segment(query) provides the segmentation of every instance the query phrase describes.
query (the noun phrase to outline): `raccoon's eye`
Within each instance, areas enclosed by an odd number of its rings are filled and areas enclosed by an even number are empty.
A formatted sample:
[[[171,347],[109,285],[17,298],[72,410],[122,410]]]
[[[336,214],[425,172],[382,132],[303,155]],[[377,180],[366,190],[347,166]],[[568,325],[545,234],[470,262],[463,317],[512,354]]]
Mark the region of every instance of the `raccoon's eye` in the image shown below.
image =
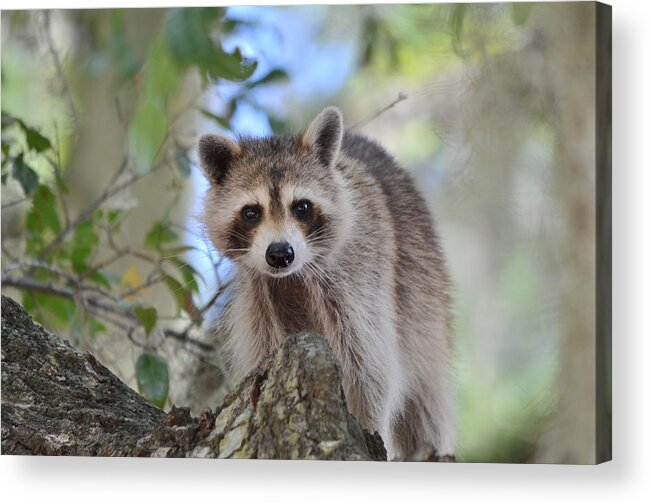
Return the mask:
[[[253,223],[257,222],[260,218],[260,207],[256,205],[250,205],[243,207],[241,213],[243,220],[249,223]]]
[[[302,200],[295,202],[292,206],[292,212],[296,218],[303,218],[307,216],[310,212],[311,208],[311,203],[307,200]]]

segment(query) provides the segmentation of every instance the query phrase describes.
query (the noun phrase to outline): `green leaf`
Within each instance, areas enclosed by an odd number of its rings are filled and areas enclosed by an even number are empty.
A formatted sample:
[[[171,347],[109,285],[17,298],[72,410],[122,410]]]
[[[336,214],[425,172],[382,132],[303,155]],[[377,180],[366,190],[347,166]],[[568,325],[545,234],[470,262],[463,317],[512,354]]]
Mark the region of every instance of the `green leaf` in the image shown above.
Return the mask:
[[[166,135],[168,122],[161,101],[149,98],[145,96],[138,106],[133,119],[129,127],[129,142],[130,152],[137,169],[141,174],[149,172],[152,168],[153,163],[162,145]]]
[[[54,171],[56,184],[58,189],[65,194],[69,194],[69,188],[67,184],[61,175],[60,170],[56,169]]]
[[[93,221],[87,220],[78,225],[75,230],[73,236],[73,247],[71,255],[71,260],[74,271],[79,274],[83,273],[88,270],[87,261],[100,241],[94,229]]]
[[[168,260],[172,262],[177,268],[177,271],[181,273],[184,283],[185,287],[189,289],[192,292],[198,292],[198,285],[195,278],[199,278],[205,283],[204,278],[189,264],[178,257],[170,257]]]
[[[124,212],[125,211],[119,209],[115,209],[113,210],[109,210],[107,213],[107,217],[110,225],[115,225],[115,224],[123,214]]]
[[[25,133],[27,144],[30,149],[34,150],[39,153],[51,148],[51,144],[50,140],[41,134],[33,128],[26,126],[21,120],[21,125]]]
[[[214,65],[208,72],[211,77],[215,78],[222,78],[235,81],[244,80],[250,77],[254,72],[257,67],[257,62],[252,59],[243,57],[239,48],[236,48],[233,53],[228,53],[218,48],[215,55],[215,61]]]
[[[51,143],[49,139],[44,136],[35,129],[29,126],[22,120],[4,112],[2,112],[2,129],[10,126],[16,124],[21,128],[25,135],[27,144],[29,148],[39,153],[51,148]]]
[[[13,176],[21,185],[26,195],[31,196],[38,186],[39,180],[38,174],[28,165],[24,161],[22,152],[14,159],[13,168]]]
[[[199,316],[199,312],[194,304],[190,290],[182,285],[176,279],[169,275],[166,275],[164,279],[166,285],[176,300],[179,311],[183,310],[193,319]]]
[[[232,80],[242,80],[251,76],[257,65],[255,61],[243,57],[237,48],[233,53],[228,53],[214,43],[212,33],[216,26],[216,22],[222,17],[224,10],[219,8],[197,8],[189,9],[179,8],[168,11],[165,26],[165,40],[170,52],[177,62],[185,66],[197,66],[203,74],[207,75],[214,79],[221,78]]]
[[[70,321],[75,319],[77,307],[73,301],[55,295],[42,293],[34,293],[32,299],[33,300],[34,312],[43,312],[48,315],[51,323],[53,322],[65,327],[69,327]]]
[[[164,98],[171,94],[177,87],[180,81],[181,74],[178,65],[173,59],[166,45],[161,40],[154,45],[150,54],[148,66],[145,72],[144,83],[144,92],[148,97]]]
[[[209,66],[212,58],[215,46],[211,37],[211,32],[217,21],[223,14],[224,9],[205,7],[189,9],[181,8],[170,9],[167,14],[165,25],[165,40],[171,53],[178,62],[185,65]]]
[[[465,18],[467,11],[467,4],[458,4],[452,8],[450,19],[450,25],[452,33],[452,38],[453,48],[456,53],[461,53],[461,49],[463,34],[463,27]]]
[[[49,229],[56,233],[61,232],[61,226],[57,209],[56,201],[55,197],[47,185],[39,185],[33,196],[33,203],[30,215],[33,220],[31,224],[28,221],[28,227],[32,231],[37,232]]]
[[[149,335],[155,326],[157,321],[157,312],[155,308],[151,307],[138,306],[134,309],[134,313],[140,322],[143,326],[147,335]]]
[[[45,225],[33,206],[31,210],[28,214],[26,222],[26,250],[27,254],[36,255],[43,246],[44,240]]]
[[[145,245],[150,248],[159,249],[163,244],[171,242],[177,239],[178,235],[172,230],[168,222],[162,220],[156,222],[147,234],[145,240]]]
[[[272,83],[280,81],[287,81],[288,77],[287,73],[281,69],[277,68],[272,70],[264,76],[258,79],[247,84],[247,88],[251,89],[258,86]]]
[[[112,231],[117,232],[119,231],[123,222],[127,215],[125,211],[121,209],[115,209],[107,211],[107,219]]]
[[[106,275],[100,271],[96,271],[91,274],[88,277],[89,280],[107,289],[111,289],[111,284]]]
[[[176,279],[169,275],[165,275],[164,280],[165,284],[174,298],[177,304],[178,309],[177,314],[184,309],[186,301],[186,291],[180,283]]]
[[[35,304],[34,295],[28,291],[24,291],[22,294],[22,304],[25,310],[34,315],[35,315],[34,311],[36,306]],[[3,116],[3,122],[4,120],[4,114]],[[37,318],[34,316],[35,320]]]
[[[73,241],[75,247],[84,248],[92,248],[100,241],[94,230],[94,222],[87,220],[79,224],[75,229]]]
[[[70,258],[73,268],[76,273],[81,274],[85,273],[88,269],[87,262],[90,253],[86,251],[78,249],[76,249],[71,253]]]
[[[159,356],[151,353],[143,353],[138,359],[136,363],[136,377],[140,393],[148,400],[158,407],[163,407],[167,399],[169,391],[169,375],[168,366],[166,360]]]

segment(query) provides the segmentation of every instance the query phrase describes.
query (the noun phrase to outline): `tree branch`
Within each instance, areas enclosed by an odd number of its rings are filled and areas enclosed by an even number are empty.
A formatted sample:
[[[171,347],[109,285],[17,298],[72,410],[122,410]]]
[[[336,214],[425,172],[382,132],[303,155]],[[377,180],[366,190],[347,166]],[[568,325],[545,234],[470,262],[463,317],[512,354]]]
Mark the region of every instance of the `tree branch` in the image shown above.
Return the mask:
[[[32,200],[31,199],[31,197],[24,197],[5,204],[2,204],[1,209],[2,210],[4,210],[20,204],[24,202]]]
[[[188,409],[173,407],[168,414],[152,405],[124,384],[89,353],[82,354],[33,322],[27,313],[13,300],[2,295],[2,409],[1,438],[3,454],[238,458],[353,460],[387,460],[380,436],[368,434],[348,412],[341,384],[341,374],[335,357],[323,338],[313,333],[304,333],[290,337],[236,388],[215,411],[205,411],[197,418],[192,417]]]
[[[18,277],[7,275],[3,273],[1,278],[3,287],[12,287],[25,291],[46,293],[73,300],[78,300],[77,296],[81,294],[82,301],[88,304],[89,307],[105,311],[120,317],[129,325],[122,325],[122,328],[130,327],[132,331],[138,324],[137,318],[131,309],[122,308],[113,303],[105,301],[99,297],[83,292],[88,287],[82,285],[75,288],[56,284],[39,282],[26,277]],[[189,331],[178,332],[168,328],[164,328],[163,332],[165,336],[193,346],[205,352],[214,352],[216,348],[212,345],[189,336]]]

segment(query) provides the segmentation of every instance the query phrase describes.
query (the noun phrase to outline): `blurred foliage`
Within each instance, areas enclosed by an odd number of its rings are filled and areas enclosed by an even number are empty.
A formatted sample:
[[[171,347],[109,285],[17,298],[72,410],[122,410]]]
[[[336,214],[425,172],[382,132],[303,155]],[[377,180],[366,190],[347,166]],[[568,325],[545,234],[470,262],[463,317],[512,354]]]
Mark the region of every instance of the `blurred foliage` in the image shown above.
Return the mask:
[[[459,461],[536,461],[543,442],[563,446],[569,440],[540,441],[560,396],[557,378],[563,350],[562,289],[574,271],[561,262],[563,223],[576,195],[561,194],[559,188],[574,187],[558,175],[567,161],[561,154],[588,151],[573,135],[572,145],[565,145],[562,124],[590,124],[582,114],[595,104],[575,97],[588,95],[579,77],[591,64],[575,65],[575,50],[595,38],[581,31],[591,19],[579,6],[530,3],[487,4],[464,4],[206,8],[143,11],[129,10],[3,13],[3,31],[10,34],[10,44],[3,40],[2,83],[3,286],[21,289],[24,306],[43,324],[67,332],[74,343],[83,348],[101,336],[126,335],[131,353],[129,369],[140,392],[156,405],[165,406],[178,381],[187,380],[191,395],[213,383],[223,386],[223,376],[182,376],[163,342],[180,341],[204,360],[192,361],[192,369],[207,370],[206,343],[193,339],[192,331],[208,318],[207,311],[223,292],[187,257],[200,252],[177,219],[183,191],[193,179],[193,146],[199,132],[182,133],[180,116],[191,110],[194,125],[207,124],[226,133],[241,133],[242,117],[255,117],[254,131],[296,132],[322,106],[336,102],[345,112],[347,124],[377,139],[410,170],[435,208],[454,283],[460,429]],[[124,159],[98,196],[76,208],[70,173],[87,117],[93,113],[92,86],[109,82],[105,105],[117,108],[121,127]],[[140,211],[129,199],[131,186],[151,184],[155,173],[170,175],[163,197],[157,192],[152,223],[134,233],[127,225]],[[200,99],[187,101],[191,81],[197,83]],[[349,64],[351,69],[339,80],[331,74]],[[593,244],[577,243],[570,257]],[[155,296],[162,291],[172,302],[166,306]],[[146,29],[141,20],[153,23],[161,15],[158,27]],[[60,28],[54,29],[50,18],[56,15]]]
[[[2,111],[2,157],[3,219],[12,219],[11,208],[28,206],[21,246],[14,250],[3,245],[3,287],[11,286],[23,291],[23,304],[39,323],[68,332],[78,346],[113,327],[128,335],[134,347],[143,349],[135,364],[137,383],[143,395],[159,406],[165,405],[169,388],[167,361],[155,351],[167,332],[160,319],[184,316],[194,328],[200,326],[208,306],[197,306],[199,284],[205,280],[183,255],[196,247],[179,244],[178,228],[167,216],[178,200],[180,190],[191,173],[189,146],[174,132],[175,115],[169,105],[182,90],[183,83],[191,73],[199,73],[203,90],[222,80],[244,81],[248,90],[284,77],[280,68],[251,80],[257,61],[243,56],[239,49],[227,52],[221,45],[222,38],[237,27],[238,21],[226,20],[223,8],[177,9],[166,11],[162,32],[144,43],[144,58],[142,48],[130,45],[125,22],[130,12],[116,9],[107,14],[88,12],[66,19],[80,30],[90,30],[92,47],[63,65],[50,34],[52,12],[8,13],[14,37],[50,49],[57,74],[54,79],[68,101],[67,117],[60,117],[50,136],[8,111]],[[116,97],[125,89],[135,93],[135,106],[126,126],[128,132],[124,160],[100,195],[75,215],[69,210],[71,196],[66,178],[68,168],[63,151],[76,142],[80,132],[72,128],[67,138],[60,123],[76,123],[85,111],[76,109],[81,101],[74,86],[75,72],[86,69],[90,75],[117,75]],[[111,199],[154,172],[172,167],[176,175],[168,188],[168,203],[160,202],[161,216],[144,235],[140,245],[118,246],[123,224],[135,210]],[[149,289],[159,286],[168,290],[177,308],[170,314],[162,314],[147,302]],[[110,269],[113,264],[126,256],[151,265],[146,279],[134,265],[119,276]],[[3,66],[3,104],[17,105],[5,88],[15,77],[12,63]],[[223,128],[229,128],[229,117],[203,112]],[[48,33],[42,40],[34,31],[42,21]],[[188,338],[190,326],[180,333],[169,332],[176,338]],[[6,189],[16,182],[20,186],[12,191]],[[14,200],[5,205],[7,195],[11,194]]]
[[[167,363],[164,359],[157,355],[148,353],[141,354],[136,363],[136,375],[138,383],[138,388],[143,396],[157,406],[162,408],[166,403],[169,391],[169,375]],[[152,323],[155,324],[155,319]]]
[[[530,462],[535,461],[589,461],[596,445],[588,427],[594,424],[594,409],[590,407],[592,361],[579,358],[594,351],[590,302],[581,304],[563,318],[564,306],[573,302],[590,288],[590,275],[577,279],[577,266],[566,259],[594,253],[594,237],[582,225],[569,234],[566,227],[578,205],[594,208],[589,179],[595,170],[591,162],[594,138],[562,125],[591,124],[594,99],[583,90],[593,87],[593,40],[591,8],[584,4],[499,3],[488,5],[473,4],[370,6],[363,10],[360,70],[348,84],[346,110],[363,113],[391,102],[396,94],[404,93],[409,99],[387,112],[392,118],[374,122],[366,130],[413,170],[437,215],[455,286],[455,333],[458,371],[460,434],[457,454],[460,461]],[[587,173],[578,185],[567,168],[570,162]],[[587,321],[578,331],[576,321]],[[558,411],[564,395],[564,410]]]

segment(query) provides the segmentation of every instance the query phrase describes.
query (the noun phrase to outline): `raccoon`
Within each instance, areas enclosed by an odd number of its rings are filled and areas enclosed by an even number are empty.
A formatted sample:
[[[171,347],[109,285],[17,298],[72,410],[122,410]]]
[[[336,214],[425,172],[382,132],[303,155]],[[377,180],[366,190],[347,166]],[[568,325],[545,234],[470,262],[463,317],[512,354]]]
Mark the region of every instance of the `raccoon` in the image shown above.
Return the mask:
[[[232,297],[223,319],[227,325],[233,370],[242,377],[290,334],[309,329],[325,335],[341,366],[348,408],[366,429],[380,433],[391,459],[439,459],[453,455],[455,426],[451,372],[451,323],[448,273],[431,216],[409,175],[380,146],[367,138],[344,130],[341,112],[330,106],[321,112],[302,135],[231,139],[215,135],[204,135],[199,142],[199,161],[211,185],[205,200],[204,225],[215,247],[238,266]]]

